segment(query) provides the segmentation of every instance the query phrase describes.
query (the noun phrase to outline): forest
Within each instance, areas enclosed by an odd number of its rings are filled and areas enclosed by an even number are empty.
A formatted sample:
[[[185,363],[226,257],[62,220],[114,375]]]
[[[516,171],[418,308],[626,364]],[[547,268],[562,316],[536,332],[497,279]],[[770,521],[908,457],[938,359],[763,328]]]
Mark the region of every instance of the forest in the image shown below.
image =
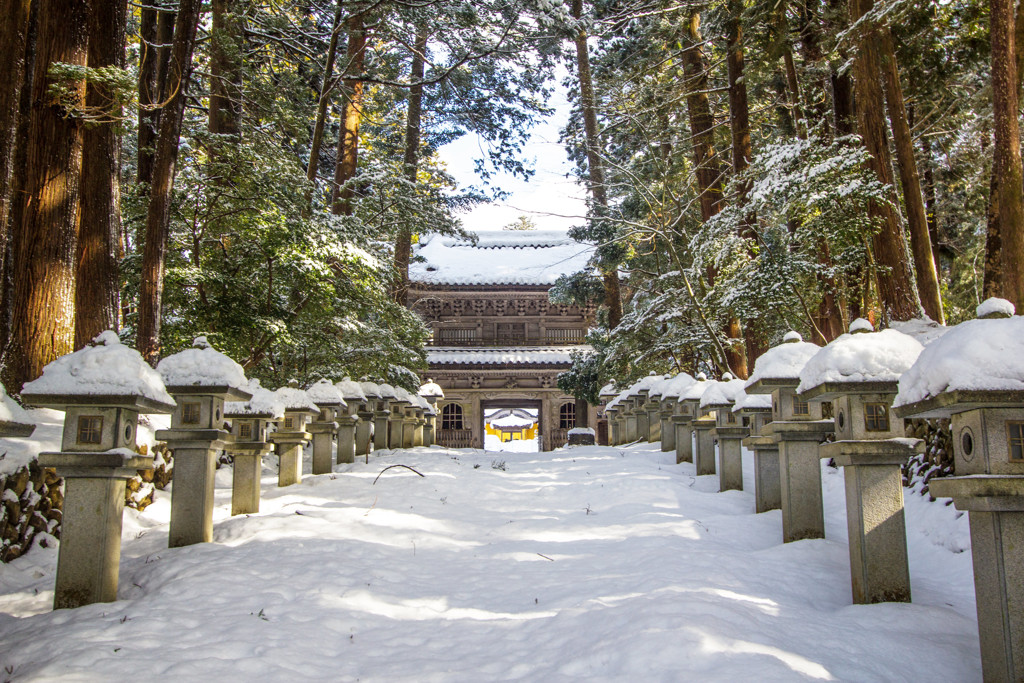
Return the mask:
[[[309,0],[279,3],[268,0],[13,0],[0,26],[0,375],[13,394],[53,359],[114,328],[150,362],[186,347],[200,333],[262,380],[367,377],[415,389],[429,331],[404,305],[412,247],[427,232],[465,235],[459,212],[502,195],[497,174],[532,175],[522,151],[532,125],[548,114],[552,88],[566,88],[573,108],[562,141],[588,194],[588,213],[569,234],[597,247],[593,267],[557,283],[553,299],[600,304],[599,324],[588,337],[595,352],[580,356],[559,385],[592,402],[602,382],[670,370],[746,376],[757,357],[793,328],[819,344],[832,340],[861,316],[882,327],[923,317],[949,325],[973,317],[976,304],[993,295],[1020,304],[1024,295],[1024,190],[1019,127],[1024,9],[1007,0],[919,3],[906,0],[632,0],[480,0]],[[466,134],[481,140],[477,187],[460,187],[446,170],[438,149]]]

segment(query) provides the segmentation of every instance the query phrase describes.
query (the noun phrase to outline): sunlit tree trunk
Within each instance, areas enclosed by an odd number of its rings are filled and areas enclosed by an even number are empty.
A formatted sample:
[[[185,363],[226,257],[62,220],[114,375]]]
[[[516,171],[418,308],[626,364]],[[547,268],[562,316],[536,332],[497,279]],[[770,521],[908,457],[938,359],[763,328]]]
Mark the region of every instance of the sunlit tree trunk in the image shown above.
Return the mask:
[[[346,76],[343,81],[346,99],[342,112],[342,117],[337,150],[337,158],[332,195],[332,212],[336,215],[351,215],[353,190],[348,184],[356,176],[359,142],[359,132],[362,120],[364,84],[358,77],[364,71],[365,51],[367,36],[362,12],[358,11],[347,19],[348,34]]]
[[[310,184],[304,209],[306,216],[310,215],[312,199],[318,173],[319,159],[323,141],[323,137],[330,100],[330,96],[334,88],[334,66],[336,59],[341,31],[342,1],[339,0],[332,24],[332,31],[327,54],[324,74],[318,100],[318,108],[311,143],[310,154],[307,166],[307,178]]]

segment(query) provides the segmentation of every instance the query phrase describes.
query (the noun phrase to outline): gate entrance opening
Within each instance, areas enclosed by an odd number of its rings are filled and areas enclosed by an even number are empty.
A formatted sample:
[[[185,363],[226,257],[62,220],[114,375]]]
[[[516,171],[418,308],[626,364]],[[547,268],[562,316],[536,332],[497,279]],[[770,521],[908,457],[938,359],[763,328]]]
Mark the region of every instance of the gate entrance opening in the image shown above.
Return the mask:
[[[502,400],[481,402],[482,431],[484,438],[484,447],[485,451],[504,452],[539,452],[542,441],[541,412],[541,401]]]

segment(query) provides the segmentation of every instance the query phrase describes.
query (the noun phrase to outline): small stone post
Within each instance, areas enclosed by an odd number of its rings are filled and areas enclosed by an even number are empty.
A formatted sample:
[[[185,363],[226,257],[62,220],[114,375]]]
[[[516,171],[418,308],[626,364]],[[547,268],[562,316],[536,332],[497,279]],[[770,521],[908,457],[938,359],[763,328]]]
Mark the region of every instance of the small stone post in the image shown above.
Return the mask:
[[[278,429],[270,436],[279,457],[279,468],[278,487],[289,486],[300,482],[302,477],[302,449],[312,440],[312,434],[306,430],[306,425],[319,410],[303,391],[299,389],[297,381],[291,380],[288,387],[279,388],[276,393],[278,398],[284,405],[285,410],[284,419],[279,423]]]
[[[283,419],[284,407],[276,398],[275,394],[259,386],[258,380],[253,379],[248,386],[253,396],[248,402],[230,402],[225,404],[225,417],[231,421],[233,439],[226,445],[226,452],[232,456],[234,461],[232,489],[232,515],[254,514],[259,512],[261,490],[262,456],[273,451],[273,447],[268,441],[269,426],[274,420]]]
[[[24,386],[21,397],[30,405],[65,411],[61,452],[38,454],[41,467],[55,467],[66,482],[54,601],[54,609],[73,608],[97,602],[109,602],[117,599],[122,520],[126,483],[140,469],[152,469],[154,458],[136,453],[137,422],[139,413],[168,413],[175,408],[173,398],[165,392],[161,378],[137,352],[121,345],[115,332],[107,331],[98,336],[89,346],[51,362],[44,369],[42,376]]]
[[[316,419],[308,425],[308,430],[312,435],[312,472],[315,475],[332,473],[334,456],[333,452],[334,440],[339,431],[339,425],[342,415],[347,415],[347,405],[341,393],[333,383],[325,379],[321,379],[306,390],[307,395],[320,411]],[[339,444],[339,462],[341,451]]]

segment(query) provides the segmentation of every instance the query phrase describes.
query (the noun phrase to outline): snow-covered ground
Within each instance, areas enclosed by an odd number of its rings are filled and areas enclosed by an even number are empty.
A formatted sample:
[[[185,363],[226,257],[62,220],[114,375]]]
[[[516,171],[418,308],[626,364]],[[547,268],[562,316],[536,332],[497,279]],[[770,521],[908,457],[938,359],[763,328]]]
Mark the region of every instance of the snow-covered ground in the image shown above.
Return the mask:
[[[536,453],[539,449],[538,438],[503,442],[498,436],[490,434],[485,434],[484,445],[486,451],[495,452]]]
[[[828,539],[782,544],[779,511],[755,515],[749,457],[745,456],[747,492],[718,493],[717,476],[695,477],[692,464],[677,465],[654,444],[620,448],[586,447],[534,454],[502,453],[505,470],[494,468],[493,452],[418,448],[336,467],[332,475],[308,476],[298,485],[278,490],[271,470],[265,472],[261,514],[230,518],[230,469],[218,471],[215,543],[167,549],[168,494],[142,513],[126,511],[119,602],[50,612],[57,551],[39,548],[0,570],[0,669],[5,680],[345,680],[462,681],[506,680],[753,681],[978,681],[981,677],[966,516],[908,493],[908,530],[914,604],[851,605],[841,472],[822,466]],[[397,467],[377,476],[385,466],[399,463],[416,468],[424,477]]]

